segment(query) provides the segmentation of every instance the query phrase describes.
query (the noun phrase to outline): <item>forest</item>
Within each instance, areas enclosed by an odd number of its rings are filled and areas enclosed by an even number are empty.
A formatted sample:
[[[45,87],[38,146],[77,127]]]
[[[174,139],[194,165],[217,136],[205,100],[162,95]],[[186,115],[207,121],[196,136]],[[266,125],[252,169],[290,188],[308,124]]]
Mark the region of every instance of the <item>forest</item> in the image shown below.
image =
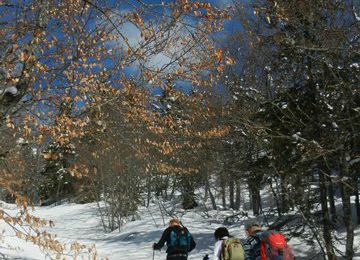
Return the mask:
[[[250,215],[270,221],[269,225],[275,229],[285,229],[296,237],[308,232],[308,239],[318,246],[321,259],[354,259],[358,248],[354,240],[360,224],[360,88],[360,2],[351,0],[263,0],[245,1],[176,0],[172,1],[128,0],[86,0],[40,1],[0,0],[0,201],[17,205],[20,213],[15,216],[0,206],[0,220],[13,229],[18,237],[61,254],[62,245],[50,233],[41,231],[43,226],[52,226],[51,220],[41,219],[31,213],[31,208],[70,202],[81,204],[97,202],[102,226],[105,232],[121,231],[121,227],[136,214],[140,206],[148,206],[155,199],[165,202],[180,199],[183,210],[195,209],[208,200],[212,210],[222,211],[232,209],[234,213],[226,221],[236,221],[237,217]],[[344,236],[337,236],[337,230],[344,230]]]

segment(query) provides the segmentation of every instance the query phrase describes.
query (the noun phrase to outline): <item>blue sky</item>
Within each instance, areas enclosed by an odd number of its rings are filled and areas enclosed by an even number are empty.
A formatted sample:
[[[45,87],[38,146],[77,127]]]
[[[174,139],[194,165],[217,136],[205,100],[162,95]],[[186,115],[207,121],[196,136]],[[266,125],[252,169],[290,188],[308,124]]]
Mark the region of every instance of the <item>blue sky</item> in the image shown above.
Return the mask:
[[[132,3],[136,6],[140,6],[140,4],[137,0],[127,1],[109,0],[105,2],[98,1],[99,4],[109,4],[121,12],[133,10]],[[135,26],[130,23],[123,24],[122,30],[129,39],[129,43],[132,45],[136,45],[141,39],[139,30]],[[49,26],[54,28],[48,29],[46,38],[50,38],[55,35],[59,40],[62,38],[66,41],[64,34],[52,18],[49,21]],[[158,53],[149,60],[150,65],[156,67],[160,67],[167,63],[170,59],[163,53]],[[154,9],[160,13],[166,11],[166,8],[162,7],[160,3],[164,2],[165,4],[174,2],[174,0],[166,0],[162,1],[158,0],[143,0],[141,1],[147,4],[155,4]],[[138,66],[136,62],[131,66],[124,68],[123,72],[128,76],[132,76],[136,78],[139,74]],[[56,65],[57,61],[50,57],[51,49],[47,49],[48,54],[45,53],[42,62],[50,67],[54,67]],[[193,88],[190,82],[178,81],[176,87],[183,90],[185,92],[190,92]],[[218,6],[222,8],[231,4],[232,0],[211,0],[203,2],[210,2],[214,5]],[[70,83],[62,82],[61,78],[56,79],[53,83],[55,87],[53,91],[61,91],[61,89],[55,86],[67,85]],[[232,21],[226,23],[226,30],[231,30],[231,28],[235,28]],[[87,30],[89,30],[96,24],[96,20],[89,23]],[[153,94],[158,94],[160,90],[155,89]],[[22,1],[23,4],[31,2],[32,1]],[[11,15],[8,16],[3,19],[11,19]],[[221,32],[219,34],[214,37],[222,37]],[[24,38],[18,41],[30,41]],[[4,12],[4,9],[0,8],[0,12]],[[36,86],[40,86],[40,82],[37,82]],[[14,0],[14,4],[19,2]],[[155,17],[151,14],[151,19]],[[12,11],[15,16],[14,9]],[[57,31],[53,29],[57,27]],[[114,43],[118,45],[122,43]],[[105,65],[107,66],[111,66],[111,64]],[[42,86],[45,86],[44,81]]]

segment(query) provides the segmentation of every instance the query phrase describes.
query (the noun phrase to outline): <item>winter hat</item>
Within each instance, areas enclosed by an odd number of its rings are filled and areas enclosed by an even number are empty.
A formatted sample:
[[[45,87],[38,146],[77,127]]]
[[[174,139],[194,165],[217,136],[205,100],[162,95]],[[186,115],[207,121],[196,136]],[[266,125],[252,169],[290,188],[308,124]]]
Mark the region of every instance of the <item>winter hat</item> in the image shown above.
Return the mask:
[[[224,227],[220,227],[216,229],[214,233],[214,236],[216,240],[222,239],[222,238],[226,236],[229,237],[229,233],[227,229]]]

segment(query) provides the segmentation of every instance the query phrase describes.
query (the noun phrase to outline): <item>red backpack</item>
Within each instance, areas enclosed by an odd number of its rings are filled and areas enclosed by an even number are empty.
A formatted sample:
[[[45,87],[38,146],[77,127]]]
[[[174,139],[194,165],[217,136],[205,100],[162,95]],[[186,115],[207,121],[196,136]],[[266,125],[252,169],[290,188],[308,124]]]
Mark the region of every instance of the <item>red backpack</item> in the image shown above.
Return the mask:
[[[291,247],[287,245],[286,240],[283,234],[279,233],[267,233],[269,234],[265,235],[263,239],[259,239],[261,240],[260,247],[260,252],[261,260],[294,260],[295,258],[292,252],[292,251]]]

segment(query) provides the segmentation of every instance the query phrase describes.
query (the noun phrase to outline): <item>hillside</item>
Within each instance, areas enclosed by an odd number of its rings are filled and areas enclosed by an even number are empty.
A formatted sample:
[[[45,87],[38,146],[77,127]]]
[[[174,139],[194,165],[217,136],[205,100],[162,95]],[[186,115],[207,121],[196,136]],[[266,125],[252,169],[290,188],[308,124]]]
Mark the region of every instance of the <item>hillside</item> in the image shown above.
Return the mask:
[[[80,204],[67,203],[59,206],[36,207],[34,213],[41,218],[50,219],[54,221],[55,227],[49,231],[57,235],[59,240],[68,244],[75,241],[87,245],[95,244],[97,249],[98,259],[106,257],[110,259],[152,259],[153,253],[151,247],[153,242],[160,238],[162,230],[164,226],[161,212],[157,203],[150,204],[149,208],[141,207],[138,212],[138,215],[134,221],[130,221],[123,226],[120,232],[117,230],[107,234],[102,229],[100,219],[97,215],[97,206],[95,203],[78,205]],[[213,233],[216,228],[222,225],[224,219],[227,215],[231,215],[232,211],[224,211],[220,212],[214,211],[205,211],[198,208],[195,210],[176,210],[174,212],[190,230],[195,238],[197,243],[197,247],[190,255],[189,260],[201,259],[206,254],[211,254],[214,242]],[[4,222],[0,221],[0,229],[5,228],[5,234],[7,235],[2,237],[0,252],[4,259],[50,259],[44,253],[35,246],[16,237],[14,233],[4,226]],[[289,243],[291,244],[299,259],[318,259],[313,257],[316,253],[314,246],[298,238],[292,238]],[[242,218],[238,224],[228,225],[231,234],[235,235],[241,238],[245,236],[244,228],[242,224],[250,218]],[[162,249],[162,252],[155,252],[155,259],[165,259],[166,255]],[[15,211],[14,205],[2,203],[4,209]],[[359,236],[360,230],[358,229],[355,236],[356,238],[355,245],[359,245]],[[170,203],[166,203],[164,208],[171,210],[172,206]],[[169,218],[165,214],[164,219],[166,223]],[[356,257],[360,257],[360,252],[358,252]],[[67,259],[72,259],[72,257],[67,257]]]

